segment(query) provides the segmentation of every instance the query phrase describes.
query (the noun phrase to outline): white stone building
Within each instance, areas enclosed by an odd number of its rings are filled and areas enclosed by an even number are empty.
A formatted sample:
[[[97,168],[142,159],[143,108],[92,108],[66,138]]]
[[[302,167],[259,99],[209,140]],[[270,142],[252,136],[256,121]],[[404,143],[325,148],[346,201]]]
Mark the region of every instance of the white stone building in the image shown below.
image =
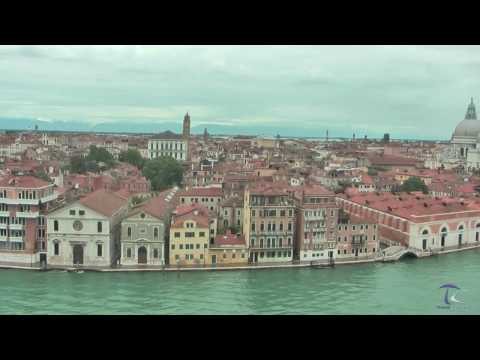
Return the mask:
[[[66,266],[96,266],[105,267],[117,263],[120,255],[120,223],[127,211],[128,200],[114,193],[108,192],[102,189],[89,194],[82,198],[48,214],[47,219],[47,231],[48,241],[47,245],[49,265]]]
[[[148,159],[154,159],[163,156],[168,156],[180,161],[186,161],[188,158],[188,140],[180,135],[179,135],[169,131],[157,135],[155,138],[150,139],[147,146],[148,154]]]
[[[178,188],[174,188],[163,192],[147,201],[133,208],[132,210],[122,222],[121,227],[121,265],[165,265],[165,242],[168,232],[171,211],[175,208],[175,194]]]

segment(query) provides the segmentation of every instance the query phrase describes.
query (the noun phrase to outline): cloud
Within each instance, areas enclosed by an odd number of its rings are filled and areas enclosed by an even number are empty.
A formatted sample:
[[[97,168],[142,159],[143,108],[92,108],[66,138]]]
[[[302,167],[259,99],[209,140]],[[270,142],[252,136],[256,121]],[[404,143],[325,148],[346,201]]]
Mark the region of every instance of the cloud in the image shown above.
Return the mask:
[[[389,131],[408,136],[425,135],[417,129],[428,129],[426,136],[448,139],[456,124],[463,118],[470,96],[479,97],[480,89],[480,46],[129,46],[125,45],[103,46],[0,46],[0,117],[22,117],[55,119],[68,121],[79,120],[92,123],[124,121],[180,122],[185,112],[191,111],[193,125],[205,124],[255,128],[271,127],[299,131],[304,128],[307,135],[324,132],[328,128],[348,134],[357,129],[368,132],[371,137]]]

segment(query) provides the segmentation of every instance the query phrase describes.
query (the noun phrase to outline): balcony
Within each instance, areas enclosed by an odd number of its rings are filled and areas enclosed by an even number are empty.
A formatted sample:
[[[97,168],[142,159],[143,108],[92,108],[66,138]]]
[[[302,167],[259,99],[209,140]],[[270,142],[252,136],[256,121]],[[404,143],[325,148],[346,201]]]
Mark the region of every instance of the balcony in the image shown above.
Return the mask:
[[[19,237],[11,236],[9,238],[10,242],[15,242],[19,243],[17,242],[23,243],[24,241],[23,237]]]
[[[11,230],[22,230],[24,229],[24,225],[22,224],[10,224],[9,227]]]
[[[0,211],[0,217],[10,217],[10,212],[8,211]]]
[[[37,218],[39,217],[39,213],[38,211],[35,211],[31,212],[16,212],[16,217],[21,218]]]
[[[57,192],[53,192],[53,194],[45,196],[40,199],[42,203],[46,203],[47,202],[52,201],[58,198],[58,194]]]
[[[11,205],[18,205],[16,204],[25,205],[38,205],[39,203],[39,199],[21,199],[15,198],[17,199],[5,198],[1,198],[0,201],[0,203]]]

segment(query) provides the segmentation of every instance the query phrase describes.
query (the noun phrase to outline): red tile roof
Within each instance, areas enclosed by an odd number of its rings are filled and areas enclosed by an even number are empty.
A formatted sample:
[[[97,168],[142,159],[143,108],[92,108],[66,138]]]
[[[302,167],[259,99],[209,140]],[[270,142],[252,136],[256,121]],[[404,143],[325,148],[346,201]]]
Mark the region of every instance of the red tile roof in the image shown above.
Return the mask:
[[[388,213],[414,221],[419,221],[426,216],[450,214],[462,212],[471,212],[473,217],[473,211],[478,217],[480,209],[480,203],[477,201],[462,201],[459,199],[443,199],[429,196],[418,193],[414,194],[402,193],[398,194],[386,193],[362,193],[364,194],[341,195],[340,197],[357,204]]]
[[[217,235],[215,239],[214,243],[212,247],[223,246],[246,246],[245,239],[243,235],[237,236],[236,234],[232,234],[228,229],[225,235]]]
[[[79,200],[80,203],[89,208],[100,213],[101,214],[109,217],[113,215],[117,212],[123,207],[127,207],[127,200],[120,196],[112,192],[108,192],[104,189],[100,189],[91,193],[84,197]]]
[[[156,196],[148,200],[144,203],[136,206],[129,215],[130,216],[143,211],[157,218],[161,219],[171,210],[175,208],[176,202],[176,197],[172,189],[168,189],[160,193]]]
[[[191,204],[179,206],[174,210],[171,228],[175,228],[184,227],[184,221],[188,220],[192,220],[196,222],[199,226],[205,228],[209,227],[209,213],[207,208],[201,205],[197,204]]]
[[[0,187],[17,188],[24,188],[33,189],[42,188],[46,187],[50,185],[49,183],[41,179],[31,176],[13,176],[9,175],[0,179]]]
[[[178,195],[179,197],[192,196],[196,197],[200,196],[213,197],[219,197],[223,196],[223,191],[222,189],[218,187],[202,188],[198,187],[200,188],[190,188],[189,190],[185,190],[179,193]]]

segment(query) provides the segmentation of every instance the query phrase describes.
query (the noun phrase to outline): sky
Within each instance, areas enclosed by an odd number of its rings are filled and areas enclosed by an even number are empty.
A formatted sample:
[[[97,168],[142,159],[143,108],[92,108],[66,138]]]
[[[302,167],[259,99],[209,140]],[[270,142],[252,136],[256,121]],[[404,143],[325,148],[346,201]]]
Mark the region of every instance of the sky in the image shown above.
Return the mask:
[[[449,139],[455,127],[464,117],[470,98],[478,105],[480,98],[480,46],[260,46],[132,46],[10,46],[2,45],[0,49],[0,118],[32,118],[40,121],[83,122],[90,124],[110,123],[113,128],[120,124],[168,123],[175,122],[180,124],[186,111],[190,113],[193,126],[232,130],[247,129],[253,133],[276,132],[283,136],[291,133],[322,137],[328,129],[331,137],[339,136],[380,137],[387,132],[394,138]]]

